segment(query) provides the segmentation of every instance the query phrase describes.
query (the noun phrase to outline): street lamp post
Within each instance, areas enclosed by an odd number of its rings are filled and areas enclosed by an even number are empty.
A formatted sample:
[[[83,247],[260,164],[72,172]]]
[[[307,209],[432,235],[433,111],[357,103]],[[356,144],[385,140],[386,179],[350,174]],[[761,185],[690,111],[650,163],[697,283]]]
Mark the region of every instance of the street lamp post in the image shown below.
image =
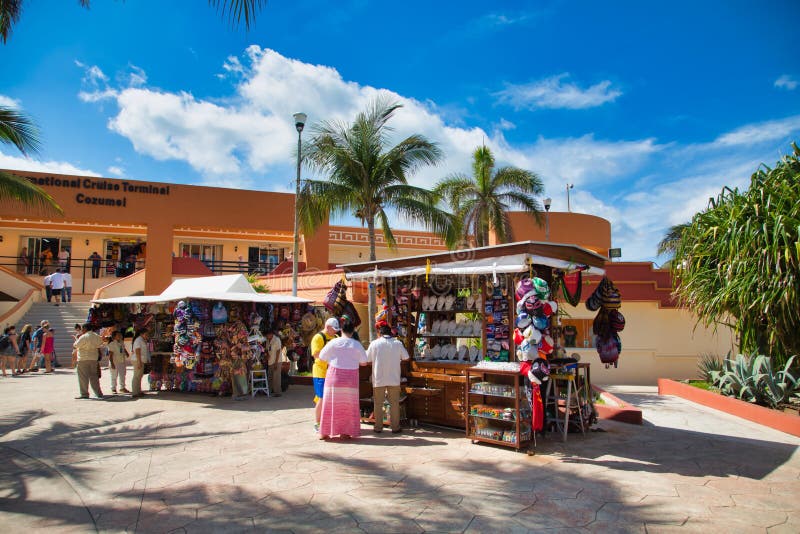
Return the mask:
[[[574,188],[574,184],[567,183],[566,186],[567,202],[568,212],[571,212],[570,199],[570,190]]]
[[[295,122],[295,126],[298,133],[297,150],[297,161],[296,190],[294,212],[293,258],[292,269],[292,295],[297,297],[298,283],[298,266],[299,244],[299,204],[301,168],[301,136],[307,117],[305,113],[298,112],[293,115]]]
[[[549,241],[550,237],[549,236],[549,213],[552,202],[552,199],[548,197],[544,199],[544,206],[546,213],[546,241]]]

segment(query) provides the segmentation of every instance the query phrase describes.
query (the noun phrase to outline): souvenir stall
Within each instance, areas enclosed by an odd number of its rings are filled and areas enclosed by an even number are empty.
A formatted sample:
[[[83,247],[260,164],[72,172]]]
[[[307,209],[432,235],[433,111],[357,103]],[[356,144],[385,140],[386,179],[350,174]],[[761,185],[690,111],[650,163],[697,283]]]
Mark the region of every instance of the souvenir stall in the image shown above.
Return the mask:
[[[560,332],[559,294],[563,291],[565,278],[580,273],[604,275],[605,257],[573,245],[533,242],[521,242],[503,245],[391,260],[342,265],[348,279],[364,281],[382,287],[382,301],[377,302],[379,313],[395,327],[412,358],[403,370],[407,418],[421,422],[464,428],[471,439],[521,447],[532,435],[531,422],[543,426],[545,397],[549,394],[555,401],[552,407],[553,419],[572,409],[558,400],[559,391],[552,392],[543,384],[541,393],[536,386],[546,382],[549,372],[579,374],[578,365],[584,370],[583,389],[578,391],[590,405],[588,363],[571,360],[559,344]],[[566,293],[574,297],[575,287],[568,287]],[[581,418],[591,418],[591,413],[581,413]],[[571,388],[566,397],[574,396]]]
[[[163,390],[243,395],[248,392],[249,370],[264,368],[265,362],[263,358],[265,335],[268,330],[278,330],[289,354],[304,351],[301,323],[305,315],[312,314],[316,326],[315,312],[306,298],[256,293],[243,275],[232,275],[177,280],[159,295],[123,297],[95,300],[88,319],[98,327],[112,328],[131,333],[146,328],[150,333],[151,362],[148,375],[150,391]]]

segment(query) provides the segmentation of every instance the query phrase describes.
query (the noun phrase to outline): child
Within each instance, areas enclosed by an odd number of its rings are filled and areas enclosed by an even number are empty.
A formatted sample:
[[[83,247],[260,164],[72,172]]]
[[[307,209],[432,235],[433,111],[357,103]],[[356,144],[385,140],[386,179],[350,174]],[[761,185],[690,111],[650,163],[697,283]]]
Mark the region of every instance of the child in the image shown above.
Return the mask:
[[[109,361],[111,380],[111,387],[112,393],[117,394],[117,383],[120,386],[119,391],[122,393],[131,393],[125,388],[126,370],[126,359],[129,355],[124,346],[122,333],[119,331],[112,332],[112,339],[108,342],[107,347],[109,357]]]
[[[54,329],[50,326],[45,332],[43,337],[42,352],[45,362],[45,373],[53,373],[52,364],[52,359],[54,352]]]

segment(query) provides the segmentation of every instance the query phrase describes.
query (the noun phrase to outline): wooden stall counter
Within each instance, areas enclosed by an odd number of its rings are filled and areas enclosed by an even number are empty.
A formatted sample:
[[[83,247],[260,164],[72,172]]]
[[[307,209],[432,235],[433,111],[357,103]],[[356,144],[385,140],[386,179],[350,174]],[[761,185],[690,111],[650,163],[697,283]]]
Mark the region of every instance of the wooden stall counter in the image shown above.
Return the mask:
[[[425,362],[411,360],[408,366],[408,370],[405,374],[407,380],[404,391],[408,397],[407,413],[409,418],[420,422],[438,424],[462,429],[466,426],[465,411],[466,407],[465,386],[467,379],[467,370],[472,364],[441,362]]]

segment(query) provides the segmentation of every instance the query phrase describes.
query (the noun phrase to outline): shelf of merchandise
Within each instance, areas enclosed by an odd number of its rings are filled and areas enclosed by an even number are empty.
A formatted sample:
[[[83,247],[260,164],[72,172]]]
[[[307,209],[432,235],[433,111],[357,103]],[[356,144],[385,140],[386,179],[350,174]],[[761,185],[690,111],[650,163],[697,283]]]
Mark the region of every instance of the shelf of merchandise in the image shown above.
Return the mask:
[[[470,309],[448,310],[430,310],[420,309],[419,311],[423,313],[429,313],[450,314],[456,314],[479,313],[482,311],[477,308],[472,308]]]
[[[474,443],[482,442],[514,448],[518,451],[530,444],[533,430],[531,429],[531,438],[521,440],[522,434],[522,425],[526,422],[522,415],[523,403],[527,403],[522,390],[524,377],[517,372],[474,368],[468,368],[466,372],[466,437]],[[511,442],[484,437],[476,434],[474,419],[484,419],[503,422],[510,429],[514,429],[516,441]],[[501,408],[513,408],[514,417],[512,420],[471,414],[471,407],[476,404],[487,404]],[[483,382],[491,382],[501,385],[509,385],[513,387],[511,396],[501,395],[476,391],[471,386],[475,377]],[[504,399],[502,403],[488,399]],[[529,413],[529,409],[524,412]]]

